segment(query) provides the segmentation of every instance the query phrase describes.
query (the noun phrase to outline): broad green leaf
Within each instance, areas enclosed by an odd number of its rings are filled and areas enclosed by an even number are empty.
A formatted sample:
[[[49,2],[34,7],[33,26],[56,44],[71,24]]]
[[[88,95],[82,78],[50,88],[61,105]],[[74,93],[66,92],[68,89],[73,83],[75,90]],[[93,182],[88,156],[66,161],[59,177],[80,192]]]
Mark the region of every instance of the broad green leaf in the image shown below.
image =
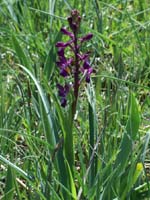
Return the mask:
[[[129,102],[130,106],[129,117],[126,129],[127,130],[127,134],[133,139],[131,140],[135,140],[137,137],[135,136],[137,136],[140,123],[140,119],[139,108],[135,97],[133,93],[132,92],[130,98]]]
[[[139,114],[138,107],[136,100],[133,94],[131,93],[129,101],[129,119],[128,119],[125,133],[124,133],[120,148],[120,151],[116,160],[116,162],[115,166],[118,165],[120,165],[120,173],[122,173],[126,166],[126,164],[128,160],[129,156],[132,152],[133,145],[133,141],[134,141],[138,133],[139,126],[140,122],[140,118]]]

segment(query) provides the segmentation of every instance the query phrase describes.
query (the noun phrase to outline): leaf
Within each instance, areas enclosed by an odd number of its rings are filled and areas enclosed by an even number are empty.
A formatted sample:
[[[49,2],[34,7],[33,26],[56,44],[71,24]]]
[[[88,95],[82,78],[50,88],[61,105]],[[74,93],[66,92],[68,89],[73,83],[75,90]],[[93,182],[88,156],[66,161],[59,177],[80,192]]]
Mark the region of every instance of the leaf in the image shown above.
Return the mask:
[[[44,64],[44,73],[48,79],[52,77],[55,67],[56,59],[56,54],[55,49],[54,47],[57,42],[57,41],[61,40],[61,34],[59,31],[56,35],[56,36],[49,49],[49,51],[47,55],[46,60]]]
[[[37,88],[43,104],[45,110],[46,124],[47,127],[49,131],[47,132],[46,133],[47,140],[49,144],[50,144],[52,148],[55,148],[56,143],[56,139],[53,125],[53,121],[51,117],[51,114],[49,105],[46,95],[45,95],[43,90],[37,79],[35,77],[28,69],[21,65],[17,65],[22,69],[30,76]]]
[[[14,179],[15,181],[13,171],[11,167],[9,165],[8,167],[6,179],[5,192],[4,200],[5,198],[6,200],[9,199],[9,200],[13,200],[14,190]]]
[[[129,117],[126,129],[127,130],[127,134],[133,139],[131,140],[135,140],[137,135],[140,123],[140,117],[139,110],[137,102],[133,93],[131,93],[130,100],[129,99],[130,106]]]
[[[23,50],[23,49],[20,45],[15,35],[13,33],[12,37],[12,41],[14,48],[15,51],[19,59],[21,64],[27,68],[29,68],[27,69],[31,68],[29,64],[29,59]]]
[[[150,131],[149,129],[145,137],[143,146],[141,154],[141,161],[144,162],[145,161],[146,153],[147,155],[147,150],[149,145],[150,137]]]
[[[91,80],[91,82],[87,89],[87,94],[89,105],[89,147],[90,145],[89,152],[89,157],[91,160],[92,156],[94,147],[94,142],[96,142],[97,134],[97,125],[96,108],[96,103],[95,99],[96,100],[94,88],[92,82]],[[95,176],[97,172],[96,170],[97,164],[97,157],[94,157],[92,161],[91,167],[89,175],[89,185],[91,186],[93,185]]]
[[[5,3],[8,10],[10,14],[12,19],[16,22],[18,22],[17,17],[15,13],[15,11],[13,7],[13,2],[12,1],[8,1],[8,0],[7,1],[5,0],[4,3]]]
[[[70,191],[74,200],[77,200],[77,195],[75,186],[71,171],[70,167],[66,159],[66,166],[68,173],[68,177],[69,175],[68,180],[69,178],[70,190],[72,191]]]
[[[27,173],[20,168],[18,167],[14,164],[5,158],[1,155],[0,156],[0,160],[5,163],[9,166],[13,168],[14,169],[26,179],[29,179],[30,178]]]
[[[131,92],[129,100],[129,118],[127,122],[126,130],[123,137],[121,144],[119,153],[116,160],[115,165],[116,166],[120,165],[120,173],[123,173],[124,168],[125,170],[126,164],[130,155],[132,151],[133,139],[134,141],[136,137],[138,132],[140,122],[140,118],[138,109],[138,105],[135,98],[133,94]]]
[[[48,52],[44,66],[44,72],[46,76],[48,79],[51,78],[55,67],[55,64],[54,66],[55,62],[56,58],[55,59],[56,55],[54,52],[54,48],[52,47],[50,47],[49,52]]]

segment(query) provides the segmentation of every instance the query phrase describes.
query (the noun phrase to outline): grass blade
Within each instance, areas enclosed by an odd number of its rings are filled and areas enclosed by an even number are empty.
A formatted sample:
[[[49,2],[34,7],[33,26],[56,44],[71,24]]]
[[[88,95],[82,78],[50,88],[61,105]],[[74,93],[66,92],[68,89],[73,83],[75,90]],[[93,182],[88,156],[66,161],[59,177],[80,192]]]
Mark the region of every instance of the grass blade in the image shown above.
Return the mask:
[[[13,200],[14,190],[15,189],[14,186],[14,180],[15,182],[14,174],[12,169],[8,164],[7,174],[6,178],[5,193],[4,199],[6,199]]]
[[[16,53],[22,65],[26,66],[28,69],[31,69],[31,66],[29,64],[29,59],[25,53],[23,49],[20,45],[15,35],[13,33],[12,38],[12,42]]]
[[[42,100],[43,105],[45,110],[45,114],[46,113],[49,124],[49,130],[51,131],[46,133],[47,140],[52,147],[53,148],[54,148],[56,144],[56,140],[52,121],[50,114],[50,110],[49,106],[48,101],[42,89],[42,88],[37,80],[34,76],[28,69],[23,66],[18,64],[18,66],[24,70],[31,78],[35,84],[38,90],[40,96]]]

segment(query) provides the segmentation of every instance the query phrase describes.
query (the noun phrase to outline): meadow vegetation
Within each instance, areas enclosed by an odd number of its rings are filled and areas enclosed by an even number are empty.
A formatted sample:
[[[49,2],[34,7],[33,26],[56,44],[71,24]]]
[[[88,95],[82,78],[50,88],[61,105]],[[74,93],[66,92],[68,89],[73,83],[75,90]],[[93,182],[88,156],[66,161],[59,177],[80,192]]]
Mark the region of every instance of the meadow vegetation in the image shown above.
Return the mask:
[[[0,5],[0,200],[7,200],[73,200],[141,200],[150,199],[150,158],[149,154],[150,126],[150,86],[149,82],[150,72],[150,4],[148,0],[99,0],[52,0],[46,1],[30,0],[1,0]],[[79,35],[81,37],[89,33],[90,40],[85,42],[81,50],[85,52],[90,52],[89,61],[93,71],[90,71],[90,79],[83,74],[74,111],[72,106],[75,99],[74,92],[70,91],[66,98],[67,102],[63,102],[58,91],[58,83],[62,85],[66,77],[60,76],[60,71],[57,65],[58,59],[58,41],[68,42],[67,37],[60,31],[63,26],[69,28],[67,18],[74,8],[80,12],[81,20]]]

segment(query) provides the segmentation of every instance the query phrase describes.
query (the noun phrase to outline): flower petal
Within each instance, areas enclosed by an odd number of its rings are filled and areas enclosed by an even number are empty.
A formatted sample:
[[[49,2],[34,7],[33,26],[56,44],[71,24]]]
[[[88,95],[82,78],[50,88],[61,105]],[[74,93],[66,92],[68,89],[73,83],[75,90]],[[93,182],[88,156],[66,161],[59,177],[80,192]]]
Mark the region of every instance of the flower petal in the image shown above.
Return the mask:
[[[68,31],[66,28],[62,27],[61,30],[62,33],[66,35],[67,35],[73,39],[74,38],[74,34]]]
[[[88,52],[84,54],[82,54],[82,55],[78,53],[77,55],[80,60],[87,60],[88,56],[89,56],[89,52]]]
[[[94,34],[90,33],[85,36],[79,39],[81,42],[87,41],[91,39],[93,36],[93,35]]]
[[[64,48],[68,46],[69,45],[68,41],[67,43],[61,42],[57,42],[56,45],[56,47],[60,47]]]
[[[83,68],[85,69],[89,69],[91,67],[88,61],[86,59],[85,62],[83,64]]]
[[[64,77],[67,77],[69,75],[68,71],[64,68],[63,67],[60,71],[60,75]]]
[[[89,83],[90,81],[90,76],[87,75],[86,78],[86,82]]]
[[[66,98],[62,98],[61,101],[61,106],[64,107],[66,106],[67,102]]]
[[[66,106],[67,102],[67,101],[66,97],[69,92],[70,88],[70,87],[66,82],[65,86],[63,86],[58,83],[57,86],[58,90],[58,94],[61,98],[60,102],[61,100],[61,106],[64,107]]]
[[[64,57],[64,48],[60,48],[62,47],[59,48],[57,54],[58,52],[58,56]]]
[[[89,83],[90,81],[90,76],[93,71],[93,68],[90,67],[87,71],[86,78],[86,82]]]

